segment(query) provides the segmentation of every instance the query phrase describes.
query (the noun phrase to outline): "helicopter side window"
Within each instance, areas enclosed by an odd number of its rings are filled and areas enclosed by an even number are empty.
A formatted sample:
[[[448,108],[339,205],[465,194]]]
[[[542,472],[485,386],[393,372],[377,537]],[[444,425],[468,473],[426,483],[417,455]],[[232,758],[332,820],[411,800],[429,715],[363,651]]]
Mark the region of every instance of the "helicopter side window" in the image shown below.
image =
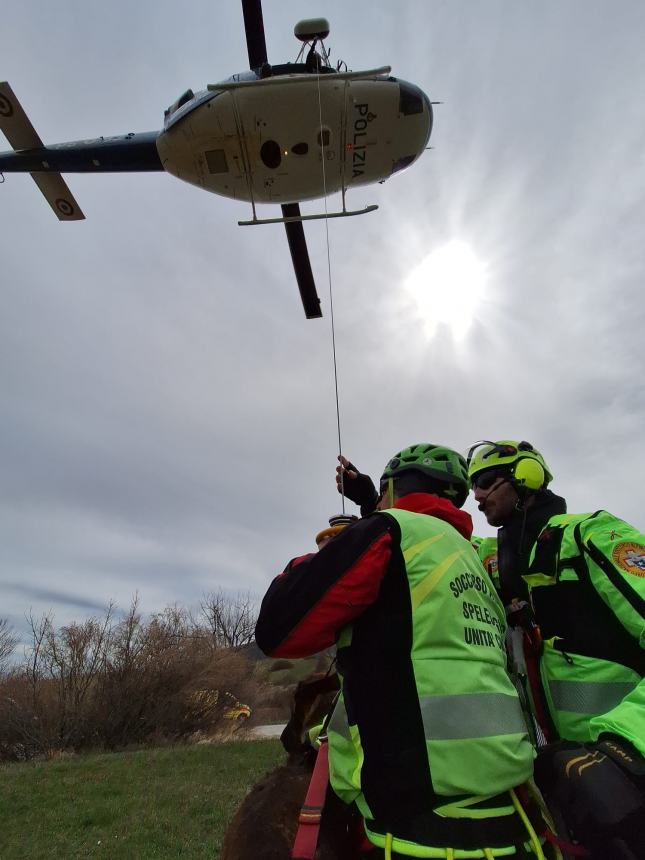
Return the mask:
[[[323,147],[329,147],[331,138],[331,133],[328,128],[324,128],[318,132],[317,137],[317,141],[319,146]]]
[[[307,142],[300,142],[296,144],[291,148],[292,153],[299,155],[306,155],[309,148]]]
[[[204,153],[208,168],[210,174],[224,173],[228,172],[228,168],[225,151],[221,149],[211,150]]]
[[[404,116],[423,113],[424,100],[422,92],[416,86],[401,80],[399,83],[400,90],[399,111]]]
[[[273,140],[267,140],[262,145],[260,151],[260,155],[263,162],[269,169],[276,169],[281,164],[281,149],[278,143]]]

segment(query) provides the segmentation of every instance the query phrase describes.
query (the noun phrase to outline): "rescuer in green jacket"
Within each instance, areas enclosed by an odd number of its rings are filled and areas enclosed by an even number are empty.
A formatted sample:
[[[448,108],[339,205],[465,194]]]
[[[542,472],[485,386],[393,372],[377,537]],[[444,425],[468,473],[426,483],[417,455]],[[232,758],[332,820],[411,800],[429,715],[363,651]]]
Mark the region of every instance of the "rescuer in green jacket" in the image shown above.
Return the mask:
[[[561,810],[573,835],[599,858],[644,858],[645,848],[645,535],[607,512],[566,515],[566,503],[547,488],[553,477],[542,455],[529,442],[504,441],[476,443],[468,453],[469,475],[476,500],[490,525],[498,527],[498,564],[499,588],[511,628],[521,636],[509,637],[524,652],[512,654],[515,671],[525,675],[530,691],[534,715],[548,743],[541,751],[535,771],[542,788]]]
[[[497,551],[497,537],[482,537],[473,535],[471,542],[477,553],[481,562],[494,584],[499,592],[499,584]]]
[[[542,849],[521,801],[527,799],[525,789],[514,790],[532,776],[534,754],[516,691],[506,669],[504,609],[471,544],[471,517],[460,509],[468,494],[466,459],[445,446],[423,444],[402,450],[387,463],[375,512],[348,526],[315,554],[293,559],[271,585],[263,601],[256,630],[256,642],[266,654],[293,658],[309,655],[337,643],[337,667],[342,680],[342,696],[327,725],[331,786],[340,799],[358,806],[369,839],[388,856],[395,855],[450,858],[543,857]]]

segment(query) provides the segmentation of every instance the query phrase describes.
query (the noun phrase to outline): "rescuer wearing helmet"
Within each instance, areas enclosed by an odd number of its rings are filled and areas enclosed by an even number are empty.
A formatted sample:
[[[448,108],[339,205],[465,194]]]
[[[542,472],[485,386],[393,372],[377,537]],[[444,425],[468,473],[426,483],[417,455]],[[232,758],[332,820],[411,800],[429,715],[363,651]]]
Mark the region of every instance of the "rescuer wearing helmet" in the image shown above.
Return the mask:
[[[273,582],[263,600],[256,629],[256,642],[267,655],[294,658],[311,655],[336,643],[338,671],[342,679],[342,694],[328,724],[330,779],[333,790],[346,803],[357,803],[369,840],[386,854],[428,857],[543,857],[542,848],[514,790],[532,775],[534,754],[516,691],[506,669],[504,609],[470,542],[473,521],[461,508],[469,493],[466,460],[451,448],[424,443],[404,449],[388,462],[382,476],[375,511],[345,528],[316,554],[295,558]]]
[[[598,858],[645,858],[645,535],[605,511],[573,515],[566,514],[566,502],[547,488],[553,477],[541,453],[526,441],[479,441],[468,454],[469,474],[475,499],[490,524],[498,527],[498,564],[499,586],[511,629],[521,635],[508,637],[521,651],[512,655],[515,672],[524,675],[529,684],[533,713],[549,744],[539,753],[535,776],[555,807],[559,807],[572,834]]]

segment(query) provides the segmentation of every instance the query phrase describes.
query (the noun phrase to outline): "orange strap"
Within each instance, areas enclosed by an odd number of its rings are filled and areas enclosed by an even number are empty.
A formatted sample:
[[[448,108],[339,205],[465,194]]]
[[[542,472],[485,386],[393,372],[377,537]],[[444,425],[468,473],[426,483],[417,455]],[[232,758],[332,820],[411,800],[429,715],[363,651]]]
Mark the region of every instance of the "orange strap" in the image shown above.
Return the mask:
[[[313,860],[316,850],[322,815],[329,778],[328,753],[327,737],[322,736],[320,740],[320,744],[314,768],[305,799],[299,815],[299,824],[291,854],[292,860]]]

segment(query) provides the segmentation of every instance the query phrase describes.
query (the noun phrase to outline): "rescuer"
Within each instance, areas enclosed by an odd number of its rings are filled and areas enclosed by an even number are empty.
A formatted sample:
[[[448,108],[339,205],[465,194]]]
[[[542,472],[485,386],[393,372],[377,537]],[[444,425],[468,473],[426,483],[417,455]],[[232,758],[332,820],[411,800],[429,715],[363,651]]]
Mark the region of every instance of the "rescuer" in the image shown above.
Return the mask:
[[[443,446],[420,443],[398,453],[386,464],[374,512],[345,528],[315,554],[294,558],[273,582],[263,600],[256,630],[256,642],[267,655],[294,658],[311,655],[336,643],[342,694],[327,726],[331,786],[345,803],[355,803],[364,819],[367,836],[387,857],[399,855],[430,857],[543,857],[542,848],[523,805],[530,806],[525,790],[514,791],[532,775],[534,754],[515,689],[506,669],[504,609],[470,542],[473,521],[461,508],[469,493],[466,460],[456,452]]]
[[[473,535],[471,542],[477,553],[482,564],[488,573],[496,588],[499,592],[498,562],[497,555],[497,541],[496,537],[481,537]]]
[[[645,858],[645,604],[645,536],[629,524],[604,511],[567,515],[565,501],[547,488],[553,477],[542,455],[530,443],[505,440],[479,442],[468,452],[469,476],[476,501],[490,525],[498,527],[498,584],[510,627],[521,634],[509,640],[520,644],[519,652],[512,655],[513,666],[528,677],[534,715],[549,743],[540,751],[535,775],[554,807],[559,808],[573,836],[590,850],[594,858]]]

